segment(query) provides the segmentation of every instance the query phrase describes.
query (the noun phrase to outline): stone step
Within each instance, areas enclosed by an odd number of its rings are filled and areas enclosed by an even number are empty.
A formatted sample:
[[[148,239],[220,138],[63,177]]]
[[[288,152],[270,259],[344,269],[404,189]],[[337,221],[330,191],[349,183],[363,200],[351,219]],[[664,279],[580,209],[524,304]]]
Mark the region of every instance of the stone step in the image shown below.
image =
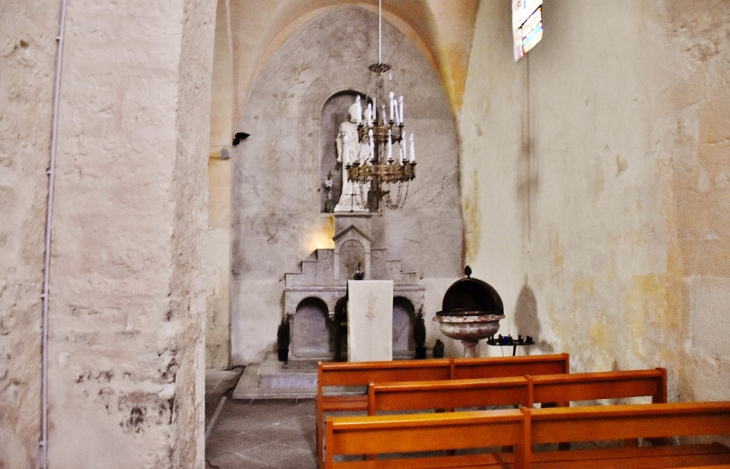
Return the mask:
[[[250,364],[246,368],[241,378],[232,395],[232,399],[286,399],[295,398],[310,399],[315,397],[317,392],[316,381],[316,371],[310,379],[297,376],[292,379],[288,377],[273,378],[264,379],[264,385],[258,373],[261,364]],[[314,385],[310,385],[313,379]],[[299,386],[305,384],[304,388]]]
[[[310,399],[316,397],[317,389],[317,360],[291,360],[287,362],[279,362],[275,353],[268,351],[262,363],[247,365],[232,395],[233,399],[255,400],[260,399]],[[335,391],[339,394],[362,394],[367,390],[363,387],[339,388]]]

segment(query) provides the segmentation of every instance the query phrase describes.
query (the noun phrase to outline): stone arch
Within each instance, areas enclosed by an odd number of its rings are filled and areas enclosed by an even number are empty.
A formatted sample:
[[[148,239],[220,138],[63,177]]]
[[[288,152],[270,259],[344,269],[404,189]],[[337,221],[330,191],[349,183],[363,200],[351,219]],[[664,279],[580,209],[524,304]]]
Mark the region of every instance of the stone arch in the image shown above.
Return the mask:
[[[402,296],[394,296],[393,303],[393,359],[413,358],[415,351],[415,345],[413,339],[413,329],[416,311],[414,306],[409,299]]]
[[[335,324],[329,317],[327,304],[320,298],[313,296],[308,296],[298,303],[293,319],[291,351],[293,358],[312,358],[331,359],[334,354],[334,332]]]
[[[332,212],[341,195],[343,183],[342,164],[337,162],[336,141],[340,124],[348,119],[348,107],[353,104],[359,95],[365,101],[366,95],[357,91],[349,90],[342,90],[335,93],[328,98],[321,109],[321,143],[319,151],[320,159],[320,178],[323,182],[331,175],[332,185],[330,190],[321,190],[321,212],[326,213]],[[331,204],[328,211],[326,204],[328,197]]]
[[[342,91],[367,92],[369,76],[368,65],[377,61],[377,15],[356,7],[331,10],[303,26],[277,49],[256,79],[248,104],[237,127],[251,134],[244,144],[236,147],[233,158],[233,205],[231,237],[231,339],[234,364],[260,360],[276,339],[271,334],[278,322],[283,288],[281,277],[313,252],[305,240],[312,233],[320,233],[328,224],[320,210],[322,181],[320,176],[321,110],[328,98]],[[391,25],[383,23],[383,33],[393,47],[383,58],[394,64],[393,88],[405,97],[406,127],[415,134],[419,174],[410,186],[407,205],[408,210],[384,213],[372,221],[372,232],[377,234],[377,253],[386,250],[401,262],[401,272],[421,272],[424,279],[455,277],[461,270],[463,227],[459,191],[458,144],[456,127],[445,92],[433,70],[417,49]],[[342,24],[355,25],[368,34],[373,59],[357,64],[338,60],[344,54],[357,53],[349,43],[333,43],[329,40],[331,29]],[[296,306],[289,303],[299,292],[286,292],[284,307],[289,315]],[[271,311],[265,317],[256,311]]]
[[[337,300],[334,309],[335,335],[334,337],[335,343],[335,353],[334,357],[336,361],[346,361],[347,359],[348,344],[347,340],[347,323],[348,319],[347,312],[347,298],[344,296]]]

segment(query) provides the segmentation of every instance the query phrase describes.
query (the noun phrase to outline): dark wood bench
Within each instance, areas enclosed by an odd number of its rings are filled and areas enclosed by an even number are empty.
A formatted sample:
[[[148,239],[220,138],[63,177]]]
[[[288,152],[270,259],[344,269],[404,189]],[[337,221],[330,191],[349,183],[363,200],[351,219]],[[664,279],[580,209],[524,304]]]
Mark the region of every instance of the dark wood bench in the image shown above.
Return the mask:
[[[316,398],[317,410],[317,448],[318,460],[322,462],[323,448],[323,416],[325,412],[367,411],[367,394],[365,390],[355,393],[344,391],[340,388],[355,387],[367,387],[370,382],[427,381],[474,378],[504,377],[515,376],[569,373],[569,354],[557,354],[514,357],[458,358],[422,360],[408,360],[346,363],[330,362],[318,364],[318,390]]]
[[[547,403],[618,398],[650,396],[653,403],[666,402],[666,370],[662,368],[657,369],[516,377],[439,381],[427,381],[384,383],[370,383],[368,387],[368,415],[383,411],[420,410],[433,409],[450,410],[457,408],[509,405],[523,405],[531,408],[536,403]]]

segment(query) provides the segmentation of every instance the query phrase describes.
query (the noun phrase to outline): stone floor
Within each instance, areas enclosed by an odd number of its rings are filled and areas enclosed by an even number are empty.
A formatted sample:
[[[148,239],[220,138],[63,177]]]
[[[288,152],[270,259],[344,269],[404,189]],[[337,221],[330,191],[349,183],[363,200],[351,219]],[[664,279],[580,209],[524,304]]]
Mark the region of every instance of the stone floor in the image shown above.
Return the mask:
[[[244,370],[244,367],[238,367],[231,370],[206,370],[205,393],[205,428],[207,429],[218,405],[220,404],[222,397],[229,395],[231,390],[236,386]]]
[[[232,371],[221,371],[207,370],[206,375],[206,469],[254,469],[265,468],[288,469],[316,469],[315,422],[315,403],[313,399],[239,400],[231,399],[232,392],[244,370],[240,368]],[[222,407],[212,425],[211,420],[218,407]]]
[[[227,399],[206,443],[206,467],[214,469],[253,469],[266,468],[289,469],[316,469],[315,423],[315,400],[269,400],[247,401]]]
[[[206,469],[316,469],[316,409],[314,399],[231,399],[233,391],[244,370],[239,368],[231,371],[206,371]],[[595,445],[589,443],[575,446],[584,449]],[[210,422],[219,406],[221,408],[215,421]],[[555,445],[547,445],[544,449],[556,449]],[[497,447],[488,451],[499,451]]]

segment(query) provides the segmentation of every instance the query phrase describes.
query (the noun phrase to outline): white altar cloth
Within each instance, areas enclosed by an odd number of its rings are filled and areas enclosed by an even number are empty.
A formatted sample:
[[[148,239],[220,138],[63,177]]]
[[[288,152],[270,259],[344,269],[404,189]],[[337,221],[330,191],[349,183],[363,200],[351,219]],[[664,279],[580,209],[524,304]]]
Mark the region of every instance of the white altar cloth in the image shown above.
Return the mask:
[[[347,306],[348,314],[348,361],[352,362],[369,361],[392,361],[393,295],[393,280],[349,280],[348,285],[349,298]]]

